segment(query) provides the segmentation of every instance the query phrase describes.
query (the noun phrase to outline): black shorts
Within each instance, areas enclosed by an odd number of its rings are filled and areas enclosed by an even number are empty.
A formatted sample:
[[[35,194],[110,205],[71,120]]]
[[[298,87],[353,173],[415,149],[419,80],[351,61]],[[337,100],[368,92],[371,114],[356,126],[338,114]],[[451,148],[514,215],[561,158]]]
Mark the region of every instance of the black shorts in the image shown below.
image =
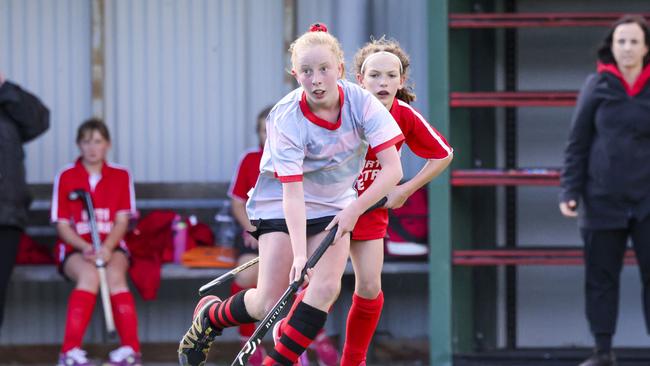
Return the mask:
[[[258,229],[254,232],[250,234],[257,239],[264,234],[274,232],[280,232],[289,233],[285,219],[263,219],[261,220],[254,220],[250,222]],[[327,227],[334,217],[333,215],[324,217],[307,220],[306,232],[308,237],[322,232]]]

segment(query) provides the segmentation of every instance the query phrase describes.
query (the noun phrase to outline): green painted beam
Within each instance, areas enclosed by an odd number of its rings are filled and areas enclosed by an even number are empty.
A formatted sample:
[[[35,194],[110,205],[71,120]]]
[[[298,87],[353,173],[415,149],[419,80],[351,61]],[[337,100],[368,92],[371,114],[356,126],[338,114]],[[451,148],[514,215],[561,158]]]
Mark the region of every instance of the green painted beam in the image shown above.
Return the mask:
[[[452,288],[451,294],[452,314],[452,349],[454,353],[464,353],[472,351],[474,342],[473,281],[473,269],[469,267],[453,267],[451,276]],[[471,73],[472,63],[471,32],[466,30],[454,30],[448,35],[449,43],[448,56],[450,61],[449,72],[449,83],[451,91],[466,91],[471,90]],[[450,207],[451,223],[451,250],[468,248],[472,243],[474,217],[473,210],[474,189],[461,188],[452,190]],[[453,169],[465,169],[473,167],[474,152],[472,143],[473,127],[470,110],[456,108],[450,111],[450,137],[451,143],[457,153],[452,166]],[[470,12],[472,8],[472,1],[466,0],[449,1],[449,13]]]
[[[438,366],[452,365],[452,350],[451,255],[450,197],[449,170],[429,184],[429,226],[430,230],[429,281],[429,334],[430,364]],[[428,2],[429,62],[430,117],[439,131],[444,135],[449,136],[449,100],[448,17],[447,0],[434,0]]]

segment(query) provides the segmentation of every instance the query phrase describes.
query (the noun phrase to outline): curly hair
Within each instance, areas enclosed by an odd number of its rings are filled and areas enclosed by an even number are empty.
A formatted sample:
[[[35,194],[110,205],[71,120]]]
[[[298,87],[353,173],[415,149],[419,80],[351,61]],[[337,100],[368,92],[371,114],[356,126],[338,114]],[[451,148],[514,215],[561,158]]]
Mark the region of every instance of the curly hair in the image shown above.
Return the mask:
[[[356,74],[362,74],[362,66],[367,57],[374,53],[381,52],[388,52],[397,56],[402,64],[402,77],[404,78],[405,82],[404,86],[396,92],[396,97],[399,99],[409,104],[417,98],[411,86],[407,84],[410,68],[410,60],[409,56],[401,47],[398,42],[392,39],[388,39],[383,35],[380,39],[373,39],[358,50],[354,57],[354,66]]]

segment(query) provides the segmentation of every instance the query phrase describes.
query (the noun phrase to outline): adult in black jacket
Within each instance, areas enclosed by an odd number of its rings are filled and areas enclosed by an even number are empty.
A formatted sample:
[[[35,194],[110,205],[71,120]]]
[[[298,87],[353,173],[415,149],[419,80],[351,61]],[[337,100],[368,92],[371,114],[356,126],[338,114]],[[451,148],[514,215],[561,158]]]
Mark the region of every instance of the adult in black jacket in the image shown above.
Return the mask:
[[[566,147],[564,168],[561,177],[562,192],[560,200],[560,211],[567,217],[577,217],[584,245],[586,273],[585,280],[586,312],[591,331],[595,338],[596,352],[580,366],[616,365],[616,361],[611,349],[612,339],[616,326],[619,296],[619,280],[628,238],[632,239],[642,277],[644,314],[647,328],[650,333],[650,100],[649,27],[641,16],[624,16],[612,26],[599,51],[598,73],[588,77],[580,93],[574,114],[568,143]]]
[[[49,126],[49,111],[36,97],[10,82],[5,80],[4,75],[0,74],[0,328],[2,324],[6,291],[9,279],[15,263],[20,236],[27,220],[27,211],[31,200],[25,178],[24,153],[22,145],[46,131]]]

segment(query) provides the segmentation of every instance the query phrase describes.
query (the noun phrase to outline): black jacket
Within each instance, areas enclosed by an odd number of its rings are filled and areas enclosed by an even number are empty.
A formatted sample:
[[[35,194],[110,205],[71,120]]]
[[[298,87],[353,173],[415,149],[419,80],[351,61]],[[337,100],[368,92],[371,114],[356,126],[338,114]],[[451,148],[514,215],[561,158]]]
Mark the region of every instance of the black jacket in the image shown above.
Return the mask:
[[[30,141],[48,129],[49,125],[49,111],[35,96],[23,90],[18,86],[10,82],[5,81],[0,88],[0,225],[24,227],[27,220],[27,212],[31,199],[26,182],[25,173],[23,143]]]
[[[625,228],[631,219],[644,219],[650,212],[650,83],[647,79],[650,75],[650,66],[646,66],[639,79],[645,81],[637,94],[633,96],[627,92],[620,76],[611,71],[603,71],[589,76],[580,92],[574,113],[568,143],[566,147],[564,168],[561,175],[561,201],[575,200],[580,203],[579,225],[584,228],[595,229]]]

